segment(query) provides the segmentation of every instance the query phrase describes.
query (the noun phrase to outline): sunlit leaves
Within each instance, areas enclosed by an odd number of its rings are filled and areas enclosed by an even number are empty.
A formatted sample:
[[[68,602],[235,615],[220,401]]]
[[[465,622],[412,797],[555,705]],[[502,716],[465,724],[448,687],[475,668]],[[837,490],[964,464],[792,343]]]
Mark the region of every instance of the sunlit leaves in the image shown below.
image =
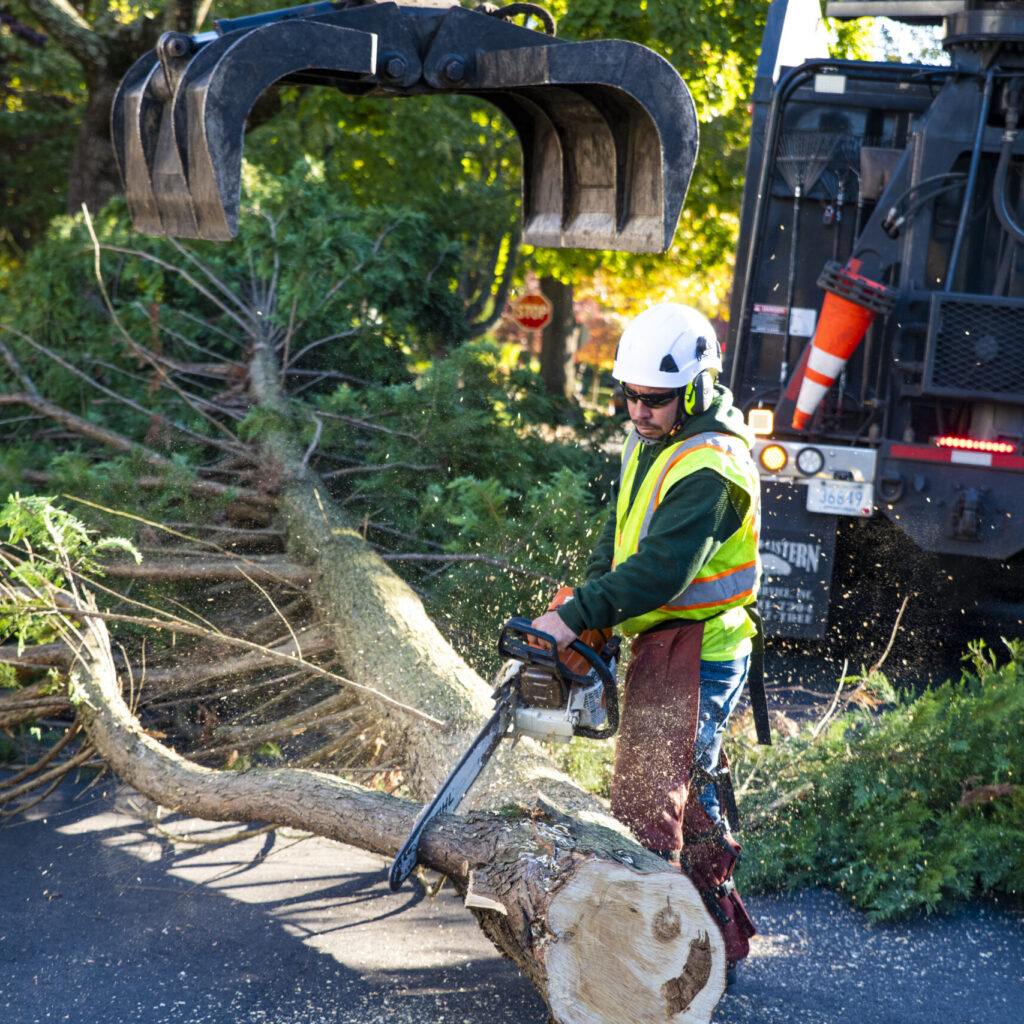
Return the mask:
[[[80,575],[103,576],[98,558],[114,549],[127,554],[139,562],[141,557],[133,545],[122,537],[99,537],[79,519],[44,496],[24,496],[14,493],[0,507],[0,578],[3,582],[0,609],[0,635],[15,637],[20,651],[27,643],[51,639],[51,621],[38,615],[39,605],[48,602],[50,588],[64,586],[66,580]]]

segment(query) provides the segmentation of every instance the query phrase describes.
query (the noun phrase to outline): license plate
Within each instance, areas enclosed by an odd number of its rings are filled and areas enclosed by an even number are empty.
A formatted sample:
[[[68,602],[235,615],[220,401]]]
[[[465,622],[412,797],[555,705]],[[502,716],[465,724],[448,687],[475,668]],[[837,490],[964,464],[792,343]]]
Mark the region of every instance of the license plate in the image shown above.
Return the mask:
[[[808,511],[851,516],[867,517],[873,515],[873,485],[869,483],[815,479],[808,481],[807,506]]]

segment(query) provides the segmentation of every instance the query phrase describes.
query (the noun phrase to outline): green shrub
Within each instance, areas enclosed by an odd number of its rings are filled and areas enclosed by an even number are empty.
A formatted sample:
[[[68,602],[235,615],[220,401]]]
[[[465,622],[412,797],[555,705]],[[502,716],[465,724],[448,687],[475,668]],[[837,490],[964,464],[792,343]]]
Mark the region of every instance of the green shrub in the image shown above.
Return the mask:
[[[825,886],[839,891],[874,920],[895,919],[982,895],[1019,898],[1024,889],[1024,787],[1021,783],[1024,760],[1024,643],[1007,641],[1011,659],[1000,667],[981,643],[972,648],[972,671],[916,697],[901,699],[878,717],[864,711],[842,716],[815,740],[806,732],[790,742],[740,758],[739,778],[756,766],[760,778],[769,780],[742,807],[755,826],[744,833],[744,885],[747,890]],[[766,816],[772,804],[783,806]]]

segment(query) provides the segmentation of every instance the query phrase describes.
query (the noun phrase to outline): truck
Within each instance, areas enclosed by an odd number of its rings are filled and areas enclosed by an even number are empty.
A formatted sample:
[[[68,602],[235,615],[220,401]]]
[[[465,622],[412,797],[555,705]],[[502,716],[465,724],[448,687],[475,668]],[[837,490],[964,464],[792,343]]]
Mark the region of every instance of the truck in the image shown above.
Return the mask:
[[[828,0],[824,14],[835,19],[883,17],[910,25],[939,25],[946,63],[831,59],[826,48],[818,0],[773,0],[768,12],[751,107],[751,126],[727,342],[726,382],[759,434],[755,454],[762,480],[763,615],[768,636],[814,642],[847,629],[861,639],[891,631],[903,597],[927,614],[943,606],[973,625],[991,613],[1020,622],[1024,536],[1024,189],[1024,3],[993,0]]]

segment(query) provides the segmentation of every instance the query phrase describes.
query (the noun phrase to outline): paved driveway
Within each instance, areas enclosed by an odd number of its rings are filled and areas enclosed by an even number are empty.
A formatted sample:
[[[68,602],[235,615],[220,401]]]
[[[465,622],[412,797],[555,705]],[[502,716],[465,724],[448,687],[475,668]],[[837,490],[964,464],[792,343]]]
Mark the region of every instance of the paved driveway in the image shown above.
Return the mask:
[[[66,784],[30,814],[0,827],[0,1015],[5,1024],[325,1024],[545,1024],[544,1005],[514,967],[499,957],[449,889],[432,899],[411,882],[395,895],[388,890],[382,858],[324,840],[279,832],[212,846],[174,842],[144,825],[153,807],[132,791],[108,780],[86,791]],[[762,930],[740,979],[717,1007],[715,1024],[1015,1024],[1024,1019],[1024,915],[977,904],[952,916],[872,929],[827,892],[806,892],[793,897],[751,897],[747,903]],[[165,818],[165,830],[210,839],[235,835],[239,827]]]

